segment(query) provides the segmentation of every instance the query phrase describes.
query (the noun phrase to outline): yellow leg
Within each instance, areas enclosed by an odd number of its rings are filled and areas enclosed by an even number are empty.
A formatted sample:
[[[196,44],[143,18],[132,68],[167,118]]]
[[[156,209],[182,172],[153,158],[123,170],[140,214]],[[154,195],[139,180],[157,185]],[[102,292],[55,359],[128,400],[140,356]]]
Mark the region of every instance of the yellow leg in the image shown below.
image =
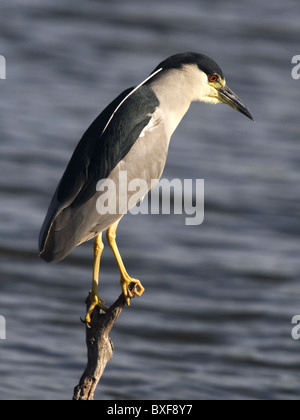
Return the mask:
[[[107,234],[107,239],[110,246],[114,254],[120,270],[121,276],[121,284],[122,290],[126,300],[127,305],[130,306],[130,299],[134,297],[134,295],[141,296],[145,290],[140,281],[132,278],[129,276],[126,270],[119,251],[116,242],[116,232],[119,222],[118,221],[108,229]],[[130,291],[128,286],[132,283],[136,283],[136,286],[133,291]]]
[[[103,254],[104,246],[102,239],[102,233],[96,237],[94,244],[94,265],[93,276],[92,289],[90,292],[90,298],[91,304],[86,315],[85,322],[90,325],[91,319],[91,315],[97,305],[102,310],[107,311],[107,309],[104,305],[104,301],[98,297],[98,293],[99,279],[100,263],[102,252]]]

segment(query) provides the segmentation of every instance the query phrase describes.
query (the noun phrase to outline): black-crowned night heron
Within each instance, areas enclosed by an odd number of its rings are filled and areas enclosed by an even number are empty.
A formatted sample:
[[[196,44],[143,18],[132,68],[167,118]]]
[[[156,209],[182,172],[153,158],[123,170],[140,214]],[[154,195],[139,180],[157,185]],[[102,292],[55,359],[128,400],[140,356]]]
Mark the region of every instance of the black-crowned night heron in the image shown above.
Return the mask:
[[[165,166],[171,137],[180,122],[188,110],[192,102],[197,101],[213,104],[223,103],[229,105],[253,120],[249,111],[238,97],[227,87],[223,73],[219,66],[209,57],[194,53],[183,53],[171,57],[162,62],[146,80],[137,87],[126,90],[105,109],[84,134],[76,149],[55,193],[41,231],[39,244],[41,258],[48,262],[57,262],[64,259],[75,247],[95,237],[94,256],[94,269],[92,289],[90,293],[91,305],[86,316],[86,323],[90,322],[92,313],[96,306],[105,311],[104,301],[98,296],[98,282],[101,256],[103,249],[102,232],[107,231],[107,240],[113,251],[121,273],[121,286],[128,306],[133,295],[141,296],[145,290],[139,280],[133,279],[127,273],[116,243],[116,232],[118,224],[125,213],[135,206],[149,191],[153,185],[151,181],[160,179]],[[125,171],[127,183],[134,179],[143,179],[147,187],[137,195],[136,191],[128,192],[126,204],[122,203],[123,210],[101,214],[97,209],[97,201],[104,191],[99,191],[99,181],[108,179],[115,182],[116,187],[120,189],[120,179],[118,175]],[[114,204],[111,208],[120,209],[119,200],[122,195],[117,191],[110,199]],[[130,291],[129,286],[132,282],[136,284],[134,291]]]

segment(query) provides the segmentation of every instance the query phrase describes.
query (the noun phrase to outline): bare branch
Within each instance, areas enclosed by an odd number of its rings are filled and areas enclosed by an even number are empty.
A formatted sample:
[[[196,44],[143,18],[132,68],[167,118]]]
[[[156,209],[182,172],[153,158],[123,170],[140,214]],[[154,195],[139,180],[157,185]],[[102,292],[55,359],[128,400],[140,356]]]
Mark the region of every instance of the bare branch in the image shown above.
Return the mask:
[[[92,315],[90,327],[86,326],[86,341],[88,352],[88,357],[87,366],[80,380],[79,384],[75,387],[74,392],[73,400],[94,400],[94,394],[98,384],[102,376],[107,364],[113,356],[114,347],[112,342],[109,337],[110,332],[121,313],[126,303],[123,293],[106,313],[101,313],[95,309]],[[132,291],[136,284],[131,284],[130,288]],[[90,304],[89,298],[87,300],[87,308]]]

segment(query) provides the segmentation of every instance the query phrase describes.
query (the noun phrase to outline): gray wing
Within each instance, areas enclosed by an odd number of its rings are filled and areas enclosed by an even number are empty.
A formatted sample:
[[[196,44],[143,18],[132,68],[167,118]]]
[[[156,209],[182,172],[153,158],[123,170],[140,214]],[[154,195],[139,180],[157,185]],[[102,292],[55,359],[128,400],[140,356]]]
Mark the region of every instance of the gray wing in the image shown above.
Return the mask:
[[[54,195],[40,234],[39,245],[41,258],[48,262],[56,262],[62,260],[79,244],[95,236],[95,227],[98,223],[99,216],[96,212],[96,207],[91,209],[91,203],[96,194],[96,187],[99,180],[106,179],[130,151],[139,137],[144,128],[148,125],[159,103],[153,91],[148,86],[141,86],[136,92],[133,88],[124,92],[103,111],[84,134],[75,151]],[[117,108],[118,112],[114,113]]]

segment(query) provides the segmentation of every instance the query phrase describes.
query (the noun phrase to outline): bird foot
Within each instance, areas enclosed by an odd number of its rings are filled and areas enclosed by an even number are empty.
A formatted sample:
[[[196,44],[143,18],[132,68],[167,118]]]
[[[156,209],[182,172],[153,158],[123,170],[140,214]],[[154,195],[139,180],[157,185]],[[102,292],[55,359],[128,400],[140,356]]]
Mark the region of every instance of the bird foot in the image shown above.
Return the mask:
[[[123,294],[125,298],[126,302],[127,305],[130,306],[130,301],[135,295],[139,297],[141,297],[145,290],[140,281],[136,279],[130,278],[129,276],[127,277],[121,277],[121,285]],[[136,286],[132,289],[129,287],[132,283]]]
[[[85,318],[85,322],[87,326],[89,326],[91,322],[91,316],[94,310],[97,306],[102,310],[106,312],[108,311],[108,309],[105,305],[105,301],[102,299],[97,295],[95,295],[91,290],[90,292],[89,299],[91,303],[89,307]]]

